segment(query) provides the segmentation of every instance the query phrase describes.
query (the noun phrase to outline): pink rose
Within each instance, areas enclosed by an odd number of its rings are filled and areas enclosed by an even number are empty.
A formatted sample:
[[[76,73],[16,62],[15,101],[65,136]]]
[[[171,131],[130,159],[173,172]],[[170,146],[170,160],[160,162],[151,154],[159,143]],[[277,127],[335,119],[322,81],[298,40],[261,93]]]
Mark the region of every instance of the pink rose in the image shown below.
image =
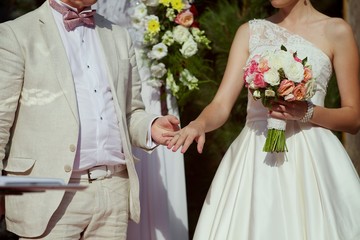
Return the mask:
[[[306,88],[304,84],[302,83],[298,84],[294,89],[293,94],[296,100],[301,101],[299,100],[304,100],[304,96],[306,95]]]
[[[193,24],[194,20],[194,16],[192,12],[188,9],[181,12],[176,16],[175,21],[176,23],[181,25],[185,27],[189,27]]]
[[[295,87],[295,86],[294,82],[286,79],[285,79],[283,80],[282,80],[279,87],[277,91],[280,96],[284,96],[288,95],[293,92],[293,91]]]
[[[270,68],[268,65],[268,61],[264,59],[263,59],[259,62],[258,67],[258,71],[262,73],[263,73],[269,70]]]
[[[304,83],[308,82],[308,80],[312,79],[312,72],[310,68],[306,67],[304,69]]]
[[[252,73],[257,72],[258,68],[258,63],[256,61],[252,60],[251,60],[250,64],[249,69],[250,74],[254,74]]]
[[[264,75],[261,73],[259,73],[255,75],[254,82],[255,86],[259,87],[260,88],[264,88],[268,85],[267,84],[264,80]]]

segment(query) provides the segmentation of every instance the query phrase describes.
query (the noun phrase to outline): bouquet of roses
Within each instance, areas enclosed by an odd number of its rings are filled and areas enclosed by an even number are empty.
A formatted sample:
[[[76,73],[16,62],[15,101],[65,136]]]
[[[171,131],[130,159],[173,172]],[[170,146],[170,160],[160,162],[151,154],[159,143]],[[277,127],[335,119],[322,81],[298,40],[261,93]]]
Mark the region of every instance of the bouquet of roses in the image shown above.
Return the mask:
[[[145,49],[144,60],[148,65],[150,72],[149,80],[153,83],[152,85],[160,87],[165,85],[178,100],[183,98],[191,91],[198,89],[199,79],[193,74],[194,68],[193,61],[201,57],[197,55],[200,48],[210,48],[210,41],[205,35],[204,31],[199,29],[199,25],[195,18],[197,17],[197,12],[195,6],[191,3],[194,1],[182,0],[141,0],[132,8],[131,19],[132,25],[137,31],[137,33],[142,35],[142,43]]]
[[[297,56],[297,52],[293,53],[287,50],[285,46],[281,46],[281,48],[274,51],[267,51],[262,54],[253,56],[248,62],[244,70],[244,75],[245,85],[250,91],[255,100],[260,99],[265,107],[270,107],[271,101],[281,99],[285,101],[307,101],[315,94],[315,90],[316,83],[313,77],[311,66],[307,62],[307,58],[301,59]],[[268,120],[268,131],[266,141],[262,151],[269,152],[283,152],[287,151],[285,135],[286,121],[269,117]]]

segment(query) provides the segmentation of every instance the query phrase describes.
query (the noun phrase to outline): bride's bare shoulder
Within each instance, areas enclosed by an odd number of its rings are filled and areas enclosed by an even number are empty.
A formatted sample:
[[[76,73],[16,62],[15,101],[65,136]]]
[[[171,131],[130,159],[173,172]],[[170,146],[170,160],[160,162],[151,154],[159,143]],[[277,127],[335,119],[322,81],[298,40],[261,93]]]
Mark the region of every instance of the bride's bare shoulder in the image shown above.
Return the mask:
[[[324,31],[327,37],[332,41],[341,40],[339,39],[349,37],[353,37],[353,32],[351,27],[344,19],[340,18],[330,18],[330,17],[325,20],[324,29]]]

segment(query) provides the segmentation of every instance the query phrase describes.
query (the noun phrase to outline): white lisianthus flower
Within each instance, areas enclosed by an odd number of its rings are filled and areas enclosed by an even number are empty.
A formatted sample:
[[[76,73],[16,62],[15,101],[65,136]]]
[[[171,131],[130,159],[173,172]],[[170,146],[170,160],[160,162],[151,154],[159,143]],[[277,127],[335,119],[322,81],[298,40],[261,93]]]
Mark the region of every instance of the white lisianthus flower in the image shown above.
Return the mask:
[[[162,37],[162,42],[168,46],[170,46],[174,43],[174,39],[172,31],[167,30]]]
[[[164,64],[162,63],[157,63],[159,64],[153,63],[150,68],[151,74],[153,77],[161,79],[159,78],[162,78],[164,76],[167,70]]]
[[[131,23],[134,28],[140,30],[138,29],[143,29],[145,25],[145,23],[144,18],[131,17]]]
[[[289,64],[285,64],[283,68],[286,78],[293,81],[297,83],[301,82],[304,78],[304,68],[302,64],[303,63],[298,62],[293,59]]]
[[[185,58],[191,57],[192,56],[196,54],[198,50],[197,44],[193,39],[192,37],[189,37],[187,41],[185,41],[180,50],[180,51]]]
[[[133,12],[132,17],[138,18],[140,19],[145,17],[146,15],[147,17],[147,8],[145,4],[141,3],[137,5],[133,8]]]
[[[174,26],[173,32],[173,36],[175,41],[181,44],[183,44],[191,35],[190,31],[186,27],[179,25],[175,27]]]
[[[190,73],[190,71],[186,69],[185,69],[180,73],[180,77],[179,80],[186,86],[187,86],[189,90],[199,89],[198,88],[198,79]]]
[[[168,52],[167,46],[163,43],[158,43],[152,47],[152,50],[148,53],[148,57],[151,59],[155,59],[158,60],[166,56]]]
[[[277,69],[274,69],[272,68],[270,69],[264,73],[264,81],[272,86],[275,86],[279,84],[280,82],[280,77]]]
[[[252,74],[246,75],[245,78],[246,83],[250,84],[250,88],[254,89],[255,86],[253,81],[254,81],[255,76],[256,74],[254,73]]]

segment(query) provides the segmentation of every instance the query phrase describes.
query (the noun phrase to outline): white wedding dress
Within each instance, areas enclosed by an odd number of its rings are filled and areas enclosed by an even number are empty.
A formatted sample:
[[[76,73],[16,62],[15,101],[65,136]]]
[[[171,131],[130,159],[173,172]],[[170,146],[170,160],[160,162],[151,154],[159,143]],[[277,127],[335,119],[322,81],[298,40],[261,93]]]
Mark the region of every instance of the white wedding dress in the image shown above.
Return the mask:
[[[330,130],[307,123],[301,123],[297,121],[288,121],[286,131],[288,153],[267,153],[262,151],[266,136],[267,128],[267,109],[262,106],[261,101],[256,101],[249,95],[248,99],[247,118],[246,126],[227,151],[219,167],[206,197],[193,240],[360,240],[360,181],[351,161],[341,143]],[[282,44],[289,50],[296,51],[301,59],[307,57],[317,81],[317,91],[312,101],[315,105],[323,106],[328,82],[332,73],[332,66],[328,56],[315,46],[300,36],[296,35],[277,25],[266,20],[251,20],[250,25],[250,57],[270,49],[279,49]]]
[[[151,154],[147,153],[143,150],[138,148],[133,148],[134,155],[138,157],[141,161],[136,163],[136,167],[140,183],[140,191],[141,219],[139,224],[129,221],[127,240],[188,240],[188,222],[185,177],[184,160],[183,155],[179,152],[173,152],[162,146],[158,146]],[[143,62],[140,55],[142,50],[140,45],[136,44],[140,40],[133,30],[129,29],[135,44],[135,50],[137,54],[138,66],[142,81],[142,97],[147,111],[156,114],[161,114],[160,93],[159,88],[151,85],[146,80],[149,73],[148,67]],[[137,2],[136,1],[116,0],[99,0],[97,4],[97,11],[111,21],[125,27],[131,28],[127,9]],[[168,93],[167,98],[168,113],[179,117],[176,100]]]

